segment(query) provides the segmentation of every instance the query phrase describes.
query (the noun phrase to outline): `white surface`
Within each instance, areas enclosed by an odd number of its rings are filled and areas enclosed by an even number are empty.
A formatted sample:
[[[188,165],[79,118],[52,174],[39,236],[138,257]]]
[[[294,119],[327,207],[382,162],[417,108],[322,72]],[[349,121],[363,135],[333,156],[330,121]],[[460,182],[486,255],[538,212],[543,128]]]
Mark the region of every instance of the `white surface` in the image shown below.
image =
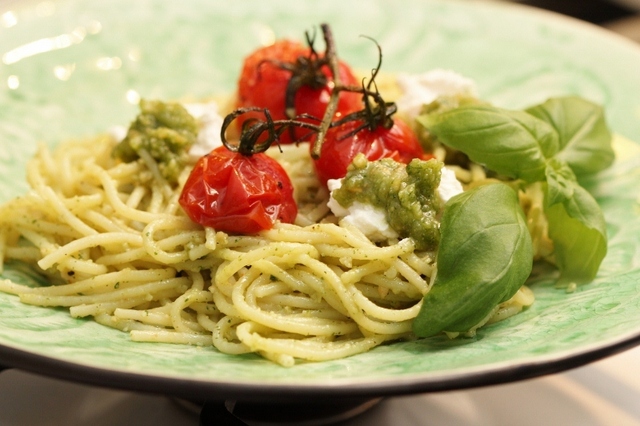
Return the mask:
[[[388,399],[364,414],[341,425],[346,426],[392,426],[507,425],[511,426],[544,425],[617,426],[640,425],[640,347],[592,364],[563,373],[510,384],[467,390],[409,396]],[[95,426],[129,424],[141,426],[198,426],[198,415],[186,411],[168,398],[99,388],[60,381],[13,370],[8,370],[0,374],[0,426],[48,425],[91,425]]]

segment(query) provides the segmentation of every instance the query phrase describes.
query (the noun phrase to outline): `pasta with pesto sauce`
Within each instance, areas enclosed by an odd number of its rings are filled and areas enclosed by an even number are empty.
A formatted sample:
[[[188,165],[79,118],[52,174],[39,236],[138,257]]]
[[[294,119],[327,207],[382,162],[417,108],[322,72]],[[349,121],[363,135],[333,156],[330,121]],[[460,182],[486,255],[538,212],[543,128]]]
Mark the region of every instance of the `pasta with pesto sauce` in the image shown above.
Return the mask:
[[[436,265],[434,252],[416,252],[411,238],[376,245],[354,227],[339,222],[326,207],[328,193],[316,180],[306,144],[270,148],[269,153],[285,167],[294,184],[299,213],[295,224],[278,224],[272,229],[252,236],[230,235],[193,223],[182,211],[177,201],[190,167],[184,169],[175,189],[162,179],[152,159],[142,155],[138,161],[127,163],[115,161],[110,154],[116,141],[108,135],[63,143],[52,151],[42,145],[26,170],[31,191],[1,207],[0,260],[32,264],[54,284],[36,288],[0,279],[0,290],[17,295],[23,303],[41,306],[67,307],[73,317],[92,317],[96,322],[128,332],[133,340],[211,346],[226,354],[257,353],[279,364],[291,367],[297,360],[324,361],[362,353],[385,342],[411,338],[411,322],[420,309],[422,297],[429,291]],[[532,303],[532,293],[524,286],[514,297],[497,308],[493,319],[509,316]]]

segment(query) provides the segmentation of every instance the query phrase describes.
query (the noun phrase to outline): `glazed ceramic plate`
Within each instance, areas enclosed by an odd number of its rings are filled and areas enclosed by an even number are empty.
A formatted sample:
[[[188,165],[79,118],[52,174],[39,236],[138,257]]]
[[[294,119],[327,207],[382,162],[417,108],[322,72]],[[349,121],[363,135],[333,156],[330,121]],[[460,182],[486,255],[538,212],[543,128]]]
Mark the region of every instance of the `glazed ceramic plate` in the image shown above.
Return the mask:
[[[337,361],[301,364],[286,369],[254,356],[226,356],[210,348],[130,342],[128,335],[84,319],[72,319],[66,310],[23,306],[15,297],[0,293],[0,363],[48,375],[109,386],[203,398],[294,398],[386,395],[484,385],[540,375],[576,366],[634,345],[640,340],[640,285],[638,181],[640,169],[640,93],[640,47],[592,26],[538,10],[498,2],[403,0],[402,6],[385,0],[361,2],[347,0],[230,2],[203,0],[175,1],[65,0],[22,4],[0,14],[0,196],[3,201],[25,192],[24,166],[39,142],[55,145],[59,140],[96,133],[133,119],[138,98],[208,97],[233,92],[242,58],[257,46],[279,37],[299,37],[322,22],[331,23],[341,57],[359,69],[370,69],[378,61],[375,46],[361,35],[376,38],[384,52],[383,71],[417,73],[436,68],[452,69],[477,81],[481,97],[503,107],[522,108],[556,95],[578,94],[604,105],[610,125],[618,135],[616,165],[595,180],[585,183],[601,204],[607,218],[610,241],[607,256],[595,281],[570,293],[555,288],[553,270],[544,270],[532,286],[538,299],[530,309],[506,321],[481,329],[475,339],[449,340],[442,337],[385,345],[368,353]],[[30,279],[22,271],[9,268],[3,275],[19,281]]]

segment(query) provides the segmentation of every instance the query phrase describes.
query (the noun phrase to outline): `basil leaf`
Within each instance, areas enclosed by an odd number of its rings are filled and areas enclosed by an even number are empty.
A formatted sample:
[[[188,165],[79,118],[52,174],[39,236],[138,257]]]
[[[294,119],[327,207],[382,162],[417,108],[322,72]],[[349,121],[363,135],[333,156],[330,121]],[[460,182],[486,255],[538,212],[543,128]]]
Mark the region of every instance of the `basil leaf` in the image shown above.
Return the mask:
[[[571,97],[553,98],[537,106],[529,108],[527,112],[550,124],[558,133],[560,150],[555,157],[567,163],[577,175],[596,173],[610,166],[614,159],[614,153],[611,142],[612,136],[607,126],[602,107],[578,97],[570,96]]]
[[[437,114],[420,115],[416,120],[421,124],[440,141],[446,145],[464,152],[473,161],[483,164],[489,169],[505,176],[530,182],[544,180],[546,160],[556,154],[559,148],[558,135],[551,125],[525,112],[507,110],[488,105],[463,105],[458,108]]]
[[[605,219],[599,206],[590,193],[578,184],[571,170],[567,164],[559,161],[549,161],[547,173],[547,190],[545,196],[545,213],[547,217],[549,229],[549,236],[554,243],[554,249],[556,261],[560,274],[558,285],[589,282],[594,279],[601,263],[607,253],[607,236]]]
[[[506,184],[494,183],[478,187],[453,197],[445,206],[441,224],[441,241],[437,255],[437,274],[432,288],[424,297],[422,307],[413,324],[413,331],[417,336],[427,337],[443,331],[461,332],[468,331],[486,318],[497,305],[513,296],[526,280],[532,270],[533,252],[531,239],[516,193]]]
[[[574,191],[576,184],[576,178],[571,168],[565,163],[556,159],[552,159],[548,161],[546,171],[546,181],[547,185],[545,199],[547,206],[551,206],[558,203],[561,203],[573,197]]]

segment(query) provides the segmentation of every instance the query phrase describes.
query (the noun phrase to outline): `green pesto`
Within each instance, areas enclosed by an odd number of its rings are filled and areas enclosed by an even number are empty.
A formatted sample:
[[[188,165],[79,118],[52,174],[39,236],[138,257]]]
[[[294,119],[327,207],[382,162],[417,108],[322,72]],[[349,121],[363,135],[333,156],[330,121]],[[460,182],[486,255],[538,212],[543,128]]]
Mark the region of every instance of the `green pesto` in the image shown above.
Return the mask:
[[[442,163],[434,159],[426,161],[414,159],[406,166],[391,159],[384,159],[370,162],[360,153],[350,165],[341,187],[333,193],[333,197],[344,207],[349,207],[356,201],[366,204],[370,204],[383,210],[390,226],[402,237],[412,237],[418,250],[435,250],[439,241],[439,223],[436,217],[440,204],[436,191],[440,183]]]
[[[113,155],[125,162],[135,161],[140,157],[140,153],[143,149],[157,162],[160,173],[169,183],[175,183],[186,163],[188,150],[195,141],[198,133],[197,122],[187,111],[183,106],[177,103],[169,103],[153,100],[141,100],[139,114],[129,127],[127,135],[124,140],[115,147]]]

